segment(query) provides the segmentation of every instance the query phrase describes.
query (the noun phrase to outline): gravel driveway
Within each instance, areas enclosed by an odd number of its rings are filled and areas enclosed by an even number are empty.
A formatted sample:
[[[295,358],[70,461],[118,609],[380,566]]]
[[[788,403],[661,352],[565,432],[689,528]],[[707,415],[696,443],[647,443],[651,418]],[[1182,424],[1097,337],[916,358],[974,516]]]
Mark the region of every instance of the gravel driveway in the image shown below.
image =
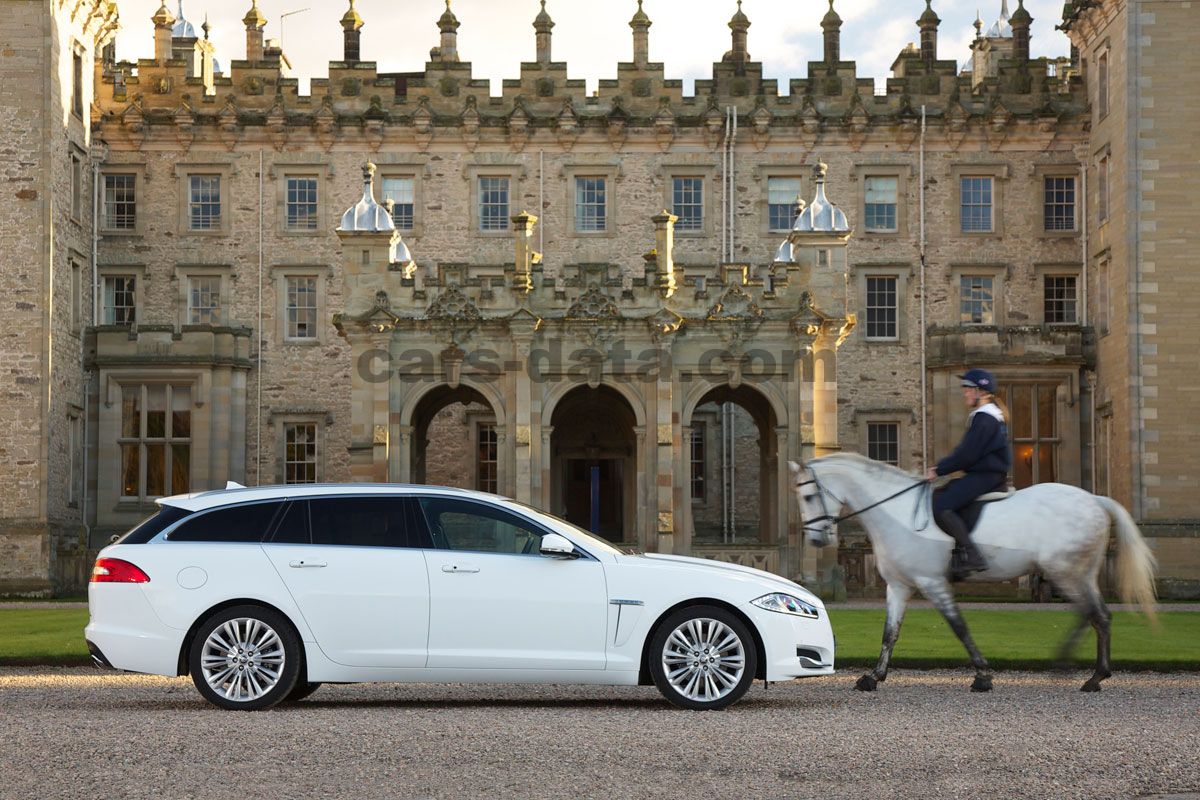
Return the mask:
[[[102,673],[86,668],[38,669],[0,668],[0,798],[279,798],[322,797],[377,798],[525,797],[672,798],[1128,798],[1151,795],[1199,798],[1200,765],[1200,674],[1120,674],[1097,696],[1076,691],[1084,676],[998,672],[994,694],[970,694],[968,671],[895,671],[876,695],[852,691],[853,673],[755,689],[726,712],[694,713],[668,708],[653,688],[397,685],[325,686],[303,703],[263,713],[224,712],[204,704],[188,680]]]

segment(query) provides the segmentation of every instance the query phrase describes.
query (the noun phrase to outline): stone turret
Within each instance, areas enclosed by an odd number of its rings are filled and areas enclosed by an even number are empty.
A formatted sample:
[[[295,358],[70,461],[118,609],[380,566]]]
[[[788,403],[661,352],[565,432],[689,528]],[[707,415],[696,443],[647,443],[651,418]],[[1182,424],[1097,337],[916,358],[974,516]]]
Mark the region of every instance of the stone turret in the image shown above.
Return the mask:
[[[931,0],[926,0],[926,9],[918,19],[918,26],[920,30],[920,49],[922,61],[928,66],[937,60],[937,45],[938,29],[941,21],[932,8]]]
[[[344,32],[343,62],[354,63],[361,61],[361,51],[360,47],[361,35],[361,29],[365,23],[358,13],[354,4],[355,0],[350,0],[349,7],[341,19],[340,23]]]
[[[555,24],[546,10],[545,0],[541,0],[541,9],[533,24],[535,30],[536,50],[536,61],[540,64],[547,64],[552,61],[551,48],[551,31]]]
[[[457,30],[461,25],[453,13],[450,6],[450,0],[445,0],[445,10],[438,21],[438,26],[441,33],[440,46],[435,52],[431,54],[433,60],[444,62],[459,62],[457,47]]]
[[[252,5],[243,19],[246,31],[246,60],[253,62],[263,60],[264,46],[263,28],[267,20],[257,6],[257,0],[252,0]]]
[[[731,50],[724,54],[723,61],[730,62],[745,62],[751,60],[747,48],[747,33],[751,23],[742,10],[742,0],[738,0],[736,12],[728,24],[732,33],[732,41]]]
[[[834,9],[834,0],[829,0],[829,9],[820,24],[824,32],[824,52],[823,59],[826,64],[834,64],[840,62],[840,29],[843,22]]]
[[[175,18],[163,2],[151,19],[155,26],[155,61],[161,65],[165,65],[172,55],[172,37]]]
[[[651,20],[642,8],[642,0],[638,0],[638,6],[637,11],[629,24],[633,32],[633,62],[636,66],[643,67],[649,63],[648,31],[652,24]]]
[[[1010,23],[1013,36],[1013,58],[1020,62],[1028,61],[1030,54],[1030,27],[1033,19],[1025,8],[1022,0],[1018,0],[1018,7],[1010,19]]]

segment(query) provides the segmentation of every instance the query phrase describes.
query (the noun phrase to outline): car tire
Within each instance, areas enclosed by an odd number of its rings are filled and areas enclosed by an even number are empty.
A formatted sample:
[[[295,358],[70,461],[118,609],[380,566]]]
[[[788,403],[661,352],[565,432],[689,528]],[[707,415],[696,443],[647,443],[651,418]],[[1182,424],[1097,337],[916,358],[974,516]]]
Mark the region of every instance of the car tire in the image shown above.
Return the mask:
[[[746,624],[732,613],[719,607],[702,605],[680,609],[663,620],[651,638],[648,658],[651,677],[663,696],[674,705],[691,710],[714,710],[724,708],[740,699],[748,690],[757,672],[757,653],[754,639]]]
[[[257,605],[242,605],[221,610],[201,624],[192,642],[189,655],[189,668],[194,683],[201,695],[210,702],[223,709],[248,711],[267,709],[287,699],[296,688],[301,672],[302,647],[299,638],[289,621],[277,612]]]
[[[290,694],[284,700],[285,703],[298,702],[308,697],[316,691],[322,684],[319,682],[314,682],[298,681]]]

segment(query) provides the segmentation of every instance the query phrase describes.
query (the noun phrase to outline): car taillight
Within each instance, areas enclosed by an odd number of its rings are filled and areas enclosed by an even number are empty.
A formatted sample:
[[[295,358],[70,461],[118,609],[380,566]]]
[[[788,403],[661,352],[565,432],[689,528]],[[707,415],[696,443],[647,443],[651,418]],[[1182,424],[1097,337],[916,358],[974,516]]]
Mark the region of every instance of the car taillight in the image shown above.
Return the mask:
[[[140,583],[150,582],[149,576],[134,564],[120,559],[108,558],[100,558],[96,562],[92,572],[91,582]]]

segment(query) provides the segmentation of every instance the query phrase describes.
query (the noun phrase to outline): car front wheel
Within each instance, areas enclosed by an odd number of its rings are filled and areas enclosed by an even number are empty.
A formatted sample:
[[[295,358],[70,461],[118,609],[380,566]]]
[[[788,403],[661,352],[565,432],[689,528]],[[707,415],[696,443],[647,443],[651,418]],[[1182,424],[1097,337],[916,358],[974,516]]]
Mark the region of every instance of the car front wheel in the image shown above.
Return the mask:
[[[299,639],[289,622],[278,613],[262,607],[246,605],[225,609],[210,617],[198,630],[191,646],[189,662],[192,679],[200,693],[214,705],[231,710],[258,710],[273,707],[293,693],[299,679],[301,654]]]
[[[694,606],[674,612],[658,627],[651,641],[649,664],[652,678],[662,694],[672,703],[680,707],[695,710],[712,710],[726,707],[742,697],[750,687],[757,670],[757,657],[753,638],[745,624],[729,611],[713,606]]]

